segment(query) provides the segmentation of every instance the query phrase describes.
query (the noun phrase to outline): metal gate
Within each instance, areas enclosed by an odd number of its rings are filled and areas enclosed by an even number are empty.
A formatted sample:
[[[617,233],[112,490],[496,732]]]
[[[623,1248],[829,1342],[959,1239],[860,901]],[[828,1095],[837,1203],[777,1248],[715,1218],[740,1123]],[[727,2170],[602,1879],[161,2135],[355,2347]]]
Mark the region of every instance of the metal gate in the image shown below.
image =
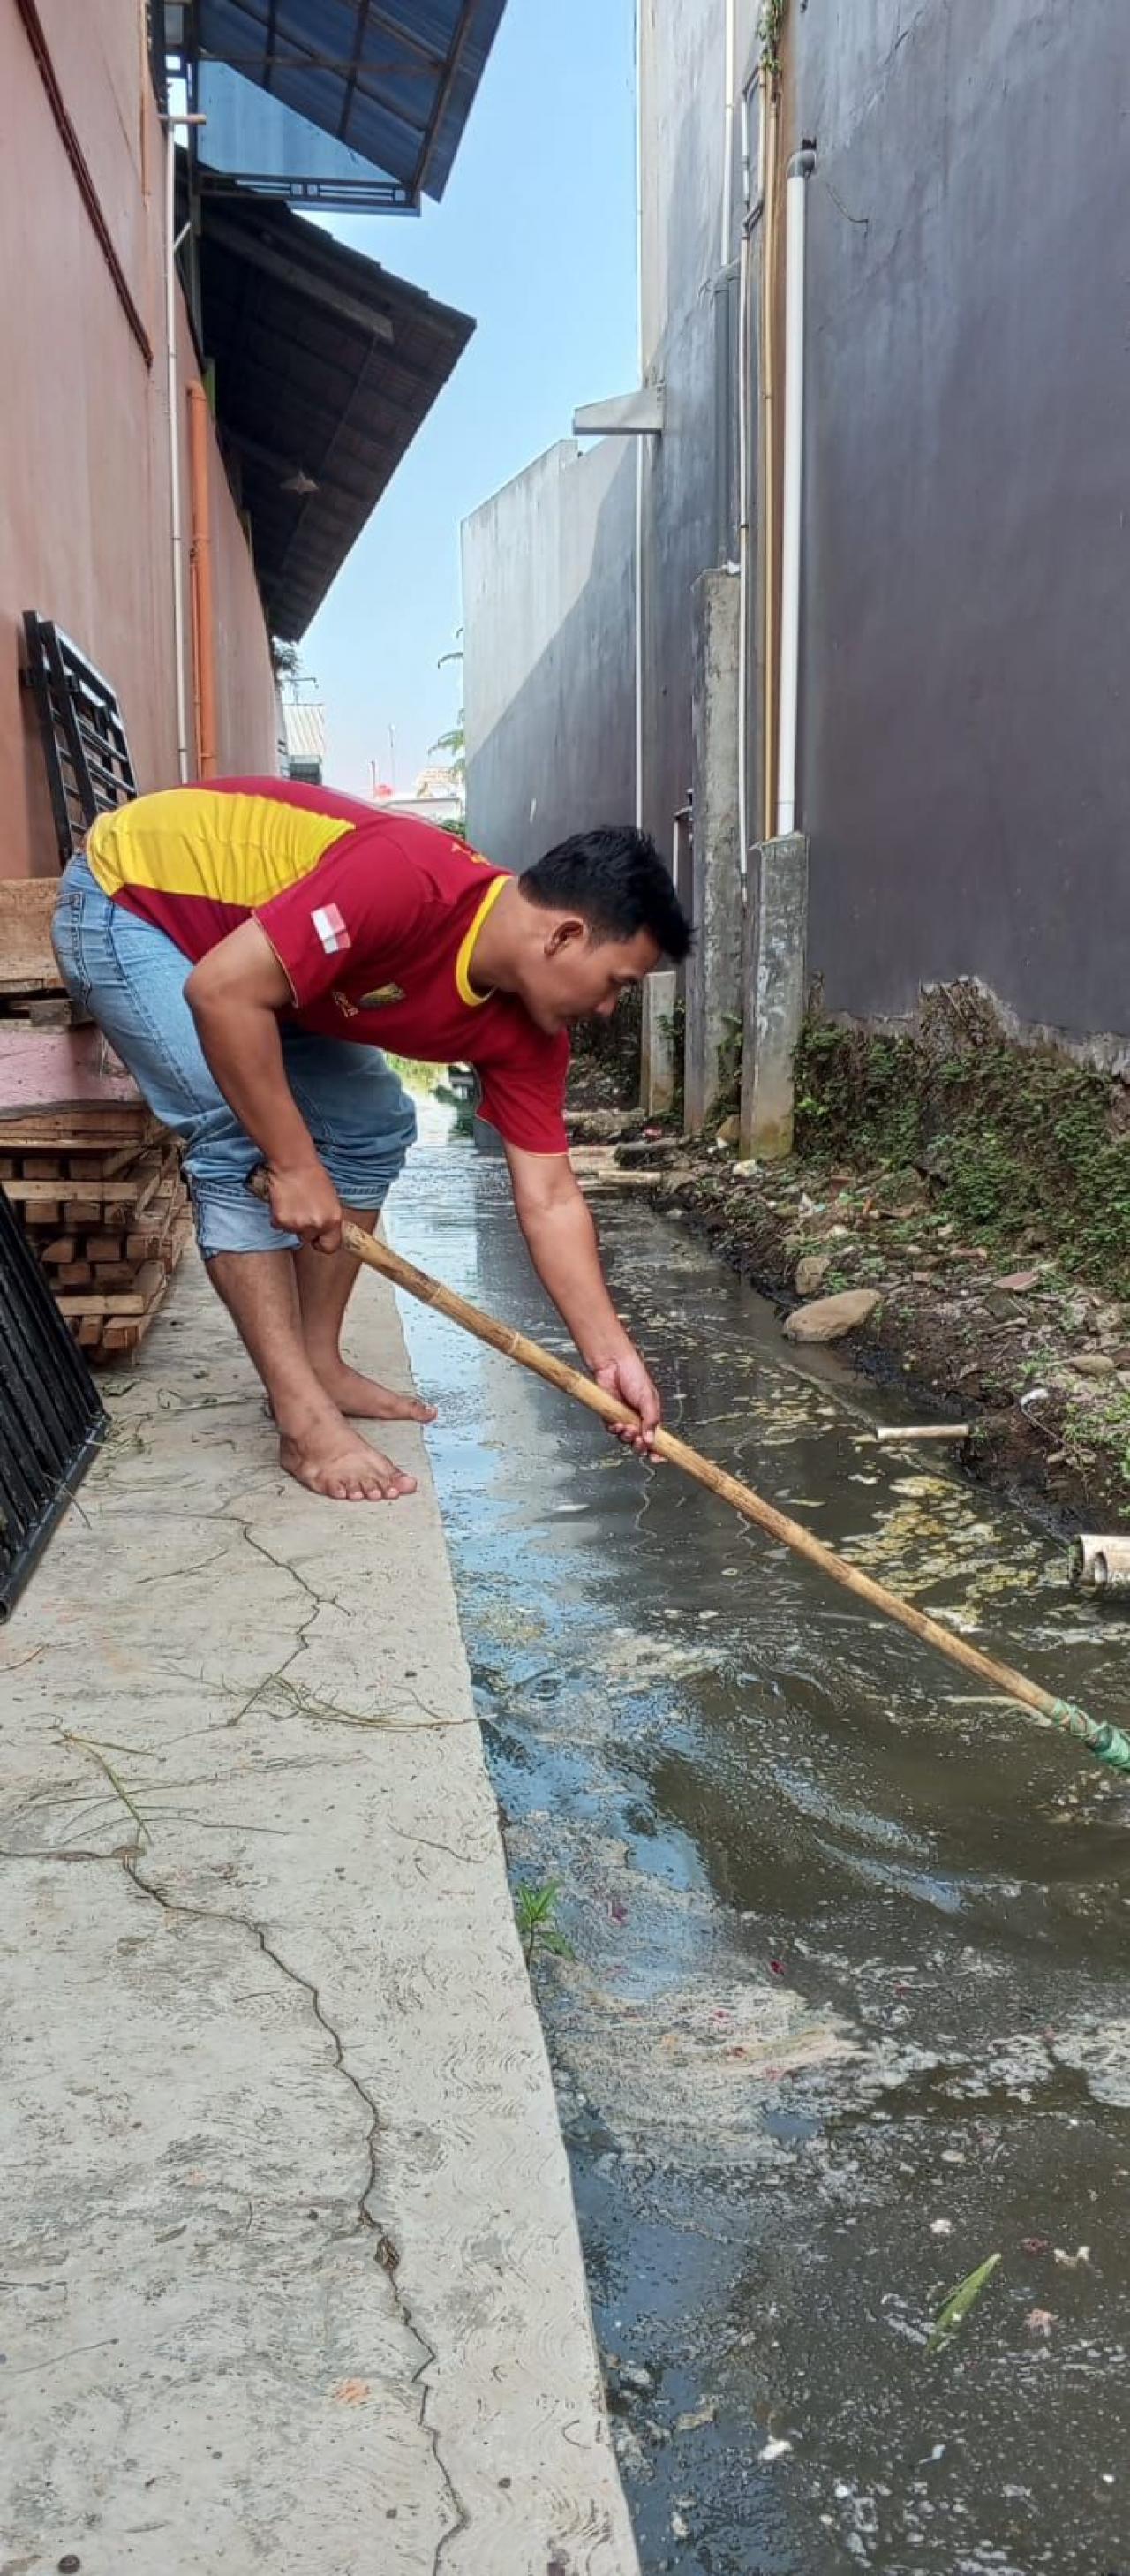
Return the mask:
[[[53,810],[60,867],[64,867],[98,815],[136,798],[138,790],[121,711],[114,691],[59,627],[32,611],[24,611],[25,660],[20,678],[32,695],[38,715]]]
[[[0,1620],[6,1618],[109,1426],[90,1369],[58,1312],[34,1254],[0,1186]]]

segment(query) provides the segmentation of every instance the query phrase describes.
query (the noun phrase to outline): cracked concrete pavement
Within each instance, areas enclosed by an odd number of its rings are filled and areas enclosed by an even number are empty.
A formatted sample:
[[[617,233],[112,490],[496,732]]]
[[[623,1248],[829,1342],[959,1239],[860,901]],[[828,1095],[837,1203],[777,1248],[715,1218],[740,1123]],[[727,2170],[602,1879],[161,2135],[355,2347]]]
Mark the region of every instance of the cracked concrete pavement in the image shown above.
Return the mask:
[[[282,1478],[254,1380],[198,1270],[189,1267],[137,1366],[113,1384],[114,1436],[0,1639],[0,2014],[3,2217],[0,2227],[0,2576],[33,2576],[73,2560],[87,2576],[247,2576],[264,2565],[289,2576],[638,2576],[638,2562],[609,2441],[566,2162],[543,2043],[514,1928],[495,1804],[483,1764],[437,1505],[419,1431],[390,1425],[386,1445],[422,1479],[418,1496],[394,1506],[332,1507]],[[408,1368],[391,1298],[363,1282],[351,1338],[358,1363],[403,1386]]]

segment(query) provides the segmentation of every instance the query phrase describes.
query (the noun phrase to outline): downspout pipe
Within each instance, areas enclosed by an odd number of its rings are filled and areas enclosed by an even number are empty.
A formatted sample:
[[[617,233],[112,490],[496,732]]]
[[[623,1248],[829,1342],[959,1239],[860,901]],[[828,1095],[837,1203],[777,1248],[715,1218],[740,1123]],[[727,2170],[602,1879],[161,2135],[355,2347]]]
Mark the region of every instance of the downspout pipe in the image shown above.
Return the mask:
[[[209,454],[210,413],[204,386],[196,379],[188,384],[192,531],[191,546],[193,658],[198,777],[211,779],[217,774],[217,748],[214,608],[210,521]]]
[[[165,287],[166,361],[171,530],[173,637],[178,777],[182,784],[188,780],[190,769],[187,696],[185,670],[183,593],[184,557],[180,476],[179,391],[177,356],[177,283],[176,256],[183,234],[177,235],[175,227],[177,133],[180,128],[205,123],[203,116],[170,113],[165,119],[166,149],[165,188]]]
[[[801,539],[803,475],[804,353],[806,232],[808,183],[816,164],[815,151],[807,145],[789,159],[786,182],[786,262],[784,443],[776,828],[778,838],[791,834],[796,829]]]
[[[645,514],[645,440],[641,437],[636,441],[634,532],[634,792],[636,829],[643,830],[646,801],[645,756],[645,610],[644,587]],[[637,262],[637,369],[639,385],[645,384],[644,233],[644,89],[645,65],[644,0],[636,0],[636,188]]]
[[[736,109],[736,28],[737,0],[726,0],[725,27],[723,155],[720,246],[719,268],[724,271],[729,265],[732,254],[734,136]]]
[[[741,99],[742,212],[738,280],[738,525],[739,651],[737,728],[739,869],[743,888],[746,880],[750,834],[750,781],[748,704],[750,671],[750,446],[751,339],[750,320],[751,236],[761,206],[753,199],[750,133],[750,90],[746,88]]]

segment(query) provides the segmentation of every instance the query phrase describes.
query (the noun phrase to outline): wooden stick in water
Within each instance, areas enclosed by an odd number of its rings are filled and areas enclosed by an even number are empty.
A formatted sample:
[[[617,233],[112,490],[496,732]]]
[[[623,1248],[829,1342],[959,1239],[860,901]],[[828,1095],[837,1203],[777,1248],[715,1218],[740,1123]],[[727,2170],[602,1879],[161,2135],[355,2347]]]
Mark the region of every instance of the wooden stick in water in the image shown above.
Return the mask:
[[[655,1435],[654,1454],[679,1468],[779,1543],[788,1547],[873,1610],[893,1620],[975,1678],[1081,1742],[1113,1768],[1130,1772],[1130,1739],[1112,1724],[1097,1722],[909,1604],[839,1556],[802,1525],[788,1518],[749,1487],[662,1427]],[[638,1426],[638,1416],[582,1373],[520,1332],[501,1323],[347,1220],[343,1227],[343,1242],[363,1263],[474,1336],[585,1405],[607,1423]]]

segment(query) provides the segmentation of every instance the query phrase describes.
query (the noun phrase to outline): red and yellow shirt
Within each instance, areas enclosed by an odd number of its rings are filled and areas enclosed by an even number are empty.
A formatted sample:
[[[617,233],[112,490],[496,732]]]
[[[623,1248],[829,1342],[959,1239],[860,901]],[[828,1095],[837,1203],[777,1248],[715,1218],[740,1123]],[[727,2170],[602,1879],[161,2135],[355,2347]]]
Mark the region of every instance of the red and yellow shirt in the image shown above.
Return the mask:
[[[291,983],[294,1021],[306,1030],[391,1049],[418,1060],[472,1063],[480,1075],[483,1113],[514,1146],[539,1153],[568,1150],[562,1111],[569,1039],[540,1032],[516,997],[476,989],[472,973],[477,932],[509,878],[462,842],[431,825],[388,813],[331,791],[268,778],[212,781],[147,796],[98,818],[87,839],[89,867],[108,896],[162,931],[195,962],[249,916],[259,920]]]

